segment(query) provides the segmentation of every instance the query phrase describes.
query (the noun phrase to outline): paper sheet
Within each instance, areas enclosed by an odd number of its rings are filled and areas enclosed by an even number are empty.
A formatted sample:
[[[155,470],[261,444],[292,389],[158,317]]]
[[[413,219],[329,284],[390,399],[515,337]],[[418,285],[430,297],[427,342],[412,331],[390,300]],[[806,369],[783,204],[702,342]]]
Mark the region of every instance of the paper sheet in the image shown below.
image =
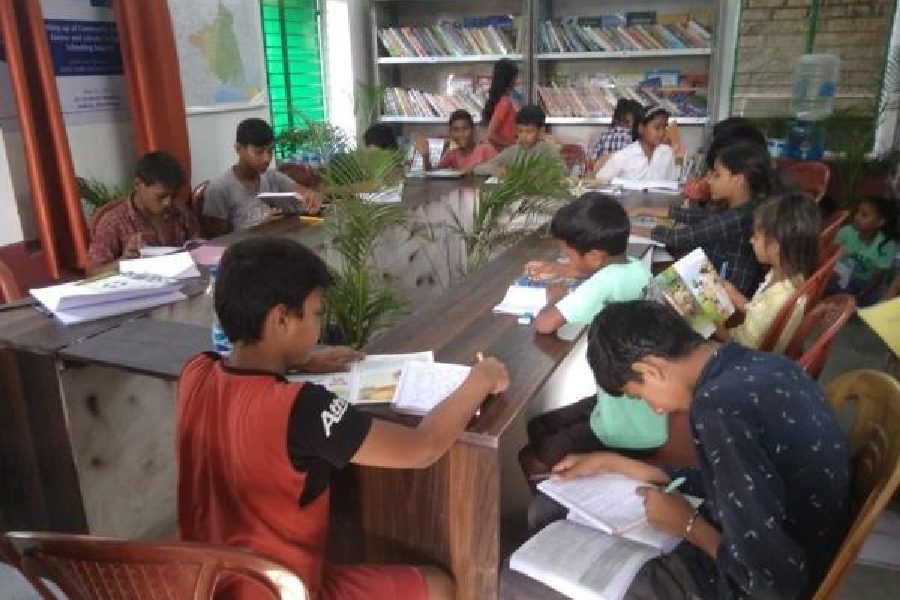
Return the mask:
[[[182,284],[173,279],[147,275],[132,276],[120,274],[109,274],[108,276],[28,290],[30,294],[50,311],[68,310],[89,305],[121,301],[180,290]]]
[[[445,399],[457,389],[469,375],[471,367],[463,365],[414,361],[405,363],[401,373],[393,406],[398,411],[421,415],[426,414]]]
[[[129,273],[146,274],[178,279],[196,277],[200,276],[190,252],[185,251],[153,257],[119,261],[119,270],[123,273]]]
[[[647,486],[644,482],[618,475],[611,474],[566,480],[546,480],[538,484],[538,489],[570,510],[578,513],[584,521],[607,533],[621,533],[646,522],[643,504],[636,491],[640,487]]]
[[[169,291],[163,293],[123,300],[90,305],[61,310],[53,311],[54,316],[65,324],[74,324],[151,308],[186,299],[185,295],[178,291]]]
[[[679,193],[679,182],[676,180],[669,181],[665,180],[633,180],[621,178],[615,178],[611,181],[613,186],[622,187],[623,189],[640,191],[645,190],[661,193],[671,192],[675,193]]]
[[[534,318],[546,304],[546,288],[542,287],[511,285],[500,303],[493,308],[494,312],[510,314],[521,316],[528,314]]]
[[[859,316],[885,343],[895,355],[900,356],[900,296],[891,300],[881,302],[870,307],[858,310]]]

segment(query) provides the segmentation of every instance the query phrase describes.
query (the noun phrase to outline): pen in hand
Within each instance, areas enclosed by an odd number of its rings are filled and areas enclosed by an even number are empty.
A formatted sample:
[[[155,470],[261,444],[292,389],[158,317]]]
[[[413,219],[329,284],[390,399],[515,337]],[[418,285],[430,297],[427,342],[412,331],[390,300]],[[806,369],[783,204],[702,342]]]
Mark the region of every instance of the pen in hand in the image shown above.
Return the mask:
[[[686,482],[686,478],[682,476],[674,479],[663,489],[663,493],[669,494],[678,489],[682,485]]]

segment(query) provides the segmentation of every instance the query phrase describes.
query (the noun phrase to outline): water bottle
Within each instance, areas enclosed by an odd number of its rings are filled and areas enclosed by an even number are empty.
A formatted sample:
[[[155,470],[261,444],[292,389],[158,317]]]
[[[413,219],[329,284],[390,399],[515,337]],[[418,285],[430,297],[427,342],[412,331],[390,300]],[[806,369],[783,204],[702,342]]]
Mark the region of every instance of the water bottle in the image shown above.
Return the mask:
[[[798,119],[805,121],[819,121],[825,119],[832,113],[834,98],[836,93],[840,64],[839,56],[827,54],[807,54],[800,58],[794,75],[793,86],[792,109]]]
[[[222,328],[217,317],[214,315],[211,327],[211,335],[212,347],[215,352],[222,356],[228,356],[232,353],[233,345]],[[217,269],[218,268],[214,267],[210,269],[210,278],[208,287],[206,291],[206,296],[211,299],[211,303],[214,307],[214,298]]]

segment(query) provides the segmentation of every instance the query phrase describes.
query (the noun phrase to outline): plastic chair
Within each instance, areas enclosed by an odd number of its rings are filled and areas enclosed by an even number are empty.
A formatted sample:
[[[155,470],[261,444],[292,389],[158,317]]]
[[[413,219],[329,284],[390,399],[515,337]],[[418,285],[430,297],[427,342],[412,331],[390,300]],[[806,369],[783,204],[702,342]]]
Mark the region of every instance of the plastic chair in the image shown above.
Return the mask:
[[[853,296],[846,294],[837,294],[824,299],[805,315],[785,350],[786,355],[796,360],[803,369],[813,378],[817,379],[827,359],[831,347],[837,335],[856,310],[856,302]],[[810,344],[808,349],[804,350],[816,332],[820,330],[818,337]]]
[[[830,179],[830,169],[825,163],[813,161],[798,161],[789,163],[782,168],[789,173],[795,184],[804,192],[810,195],[816,202],[820,202],[825,195],[827,191]]]
[[[834,241],[838,232],[850,215],[850,210],[843,209],[836,212],[825,225],[820,233],[819,242],[819,251],[820,263],[829,257],[835,246]]]
[[[35,579],[43,575],[58,585],[70,600],[137,600],[147,598],[165,598],[169,600],[195,600],[212,599],[218,583],[227,577],[238,575],[257,584],[257,589],[265,589],[274,600],[309,600],[304,583],[284,565],[254,553],[239,549],[188,543],[158,543],[129,541],[91,536],[47,533],[8,532],[5,537],[16,549],[21,559],[21,567],[44,598],[54,598],[45,586]]]
[[[2,261],[0,261],[0,299],[3,302],[11,302],[20,299],[23,295],[17,279],[12,270]]]
[[[829,257],[797,290],[792,297],[785,302],[772,322],[760,345],[759,350],[770,352],[776,348],[784,330],[788,324],[795,311],[811,311],[823,296],[836,264],[840,256],[840,252],[835,249]]]
[[[812,600],[828,600],[836,597],[839,588],[849,572],[867,536],[900,484],[900,383],[885,373],[869,370],[858,370],[840,376],[826,387],[826,393],[834,410],[839,413],[848,404],[855,404],[855,414],[849,433],[849,441],[853,472],[853,486],[852,493],[854,520]]]

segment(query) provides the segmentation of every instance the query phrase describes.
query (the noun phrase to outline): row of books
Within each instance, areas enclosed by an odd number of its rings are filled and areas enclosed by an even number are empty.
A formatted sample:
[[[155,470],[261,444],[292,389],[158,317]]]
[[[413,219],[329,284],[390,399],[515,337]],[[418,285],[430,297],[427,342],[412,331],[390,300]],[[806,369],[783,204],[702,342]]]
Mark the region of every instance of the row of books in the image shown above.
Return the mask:
[[[449,117],[452,112],[459,109],[465,109],[475,117],[479,116],[484,105],[484,99],[473,91],[465,90],[460,90],[452,94],[438,94],[415,89],[389,88],[385,91],[383,111],[385,116],[412,117]]]
[[[572,52],[598,52],[692,49],[709,49],[711,41],[711,32],[693,19],[685,23],[640,25],[603,28],[581,18],[558,21],[545,20],[540,29],[540,42],[542,51],[559,53]]]
[[[490,24],[482,26],[465,26],[457,22],[441,22],[430,26],[392,27],[379,29],[378,37],[387,56],[412,58],[417,57],[464,56],[473,55],[503,55],[515,53],[517,51],[513,26],[511,18],[508,24]]]
[[[707,117],[707,104],[705,96],[699,93],[682,91],[672,92],[651,88],[606,87],[602,88],[548,87],[538,86],[538,95],[546,112],[549,117],[565,117],[602,118],[611,117],[617,102],[621,97],[635,100],[646,106],[660,106],[669,111],[672,116],[681,117]]]

